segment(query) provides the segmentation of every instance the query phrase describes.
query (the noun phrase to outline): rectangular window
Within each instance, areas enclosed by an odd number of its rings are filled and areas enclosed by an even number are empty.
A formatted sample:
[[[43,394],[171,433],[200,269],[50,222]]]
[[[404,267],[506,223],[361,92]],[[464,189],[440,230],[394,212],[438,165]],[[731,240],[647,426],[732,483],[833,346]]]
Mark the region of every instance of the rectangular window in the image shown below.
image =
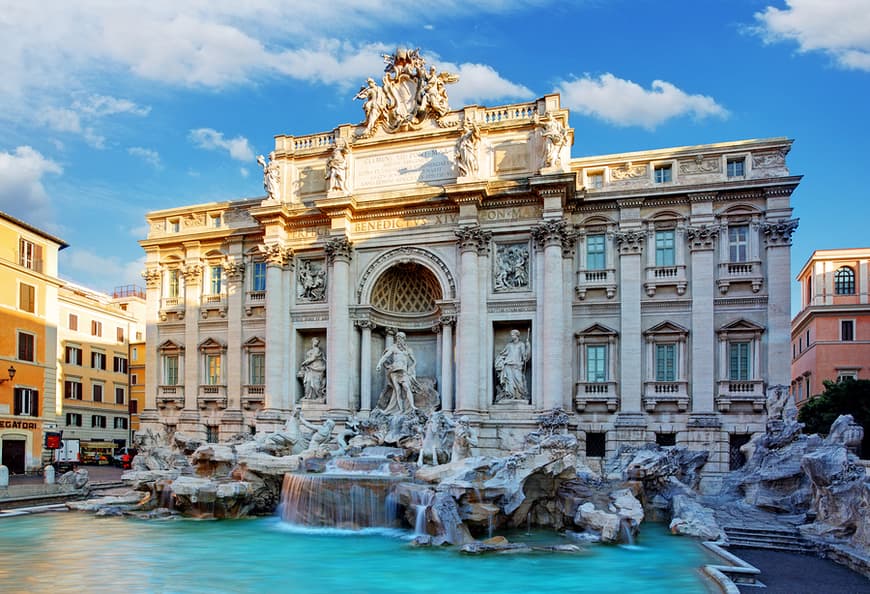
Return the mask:
[[[733,225],[728,227],[729,257],[729,262],[744,262],[748,261],[748,239],[749,225]]]
[[[66,426],[75,426],[82,427],[82,415],[79,413],[66,413]]]
[[[850,381],[858,381],[858,371],[839,371],[837,378],[837,382]]]
[[[605,234],[596,234],[587,237],[586,270],[602,270],[606,268]]]
[[[138,348],[134,346],[131,350],[131,356],[133,361],[137,361],[138,359]]]
[[[587,374],[586,382],[607,382],[607,345],[586,345],[586,352]]]
[[[31,313],[36,313],[35,296],[35,287],[27,284],[21,283],[19,289],[19,309]]]
[[[35,360],[35,336],[31,334],[23,332],[18,332],[18,360],[34,362]]]
[[[71,346],[65,346],[65,363],[78,366],[82,365],[82,349],[77,347]]]
[[[91,336],[102,337],[102,324],[100,321],[92,320],[91,325]]]
[[[91,368],[95,369],[106,370],[106,357],[105,353],[94,351],[92,351],[91,356]]]
[[[675,266],[675,232],[672,230],[655,231],[655,248],[656,266]]]
[[[747,381],[751,378],[750,363],[750,342],[733,342],[729,344],[729,379],[733,381]]]
[[[588,173],[587,176],[588,183],[588,187],[594,189],[599,189],[603,188],[604,182],[604,173],[599,171],[599,172]]]
[[[745,161],[742,157],[738,159],[727,159],[727,177],[743,177],[745,174]]]
[[[261,385],[265,384],[265,353],[251,353],[249,359],[249,384],[254,385]]]
[[[252,291],[265,291],[266,287],[266,262],[253,262],[252,283]]]
[[[123,387],[115,387],[115,404],[121,405],[125,404],[125,391]]]
[[[128,427],[128,422],[127,418],[123,417],[114,417],[114,429],[122,429],[126,430]]]
[[[92,398],[93,402],[103,402],[103,392],[104,388],[103,384],[97,383],[93,383],[92,388]]]
[[[221,226],[221,216],[219,213],[218,215],[214,215],[210,216],[210,226],[214,228],[220,228]]]
[[[178,233],[180,230],[180,220],[178,219],[166,220],[166,228],[168,232]]]
[[[655,361],[656,369],[655,380],[661,382],[671,382],[676,381],[676,344],[657,344],[655,347]]]
[[[221,294],[222,268],[221,266],[211,266],[209,279],[210,285],[210,295],[217,295]]]
[[[211,443],[217,443],[219,440],[219,430],[218,426],[212,425],[206,425],[206,442]]]
[[[14,388],[14,415],[19,416],[30,416],[34,417],[39,416],[38,409],[38,391],[30,388]]]
[[[221,355],[206,355],[206,377],[208,385],[221,385]]]
[[[68,379],[64,381],[64,399],[82,400],[82,385],[80,381]]]
[[[655,183],[664,183],[672,181],[672,169],[671,165],[660,165],[654,167],[654,177]]]
[[[138,401],[133,399],[131,399],[128,404],[128,412],[131,414],[137,414],[138,412]]]
[[[180,271],[177,269],[172,269],[168,271],[167,293],[168,291],[167,297],[171,298],[175,298],[179,296],[180,288]]]
[[[72,331],[78,331],[78,316],[75,314],[69,314],[68,319],[68,328]]]
[[[586,432],[586,457],[604,457],[606,453],[606,434],[602,432]]]
[[[131,374],[130,377],[130,384],[133,385],[138,385],[138,375],[136,374]]]
[[[676,445],[676,433],[656,433],[655,436],[656,440],[656,444],[663,447],[670,447]]]
[[[43,250],[42,246],[34,243],[20,237],[19,244],[19,265],[38,272],[42,272],[43,268],[43,261],[42,256]]]
[[[128,370],[128,363],[126,357],[113,356],[113,371],[116,373],[122,373],[126,374]]]
[[[178,356],[172,355],[170,356],[165,356],[163,360],[163,373],[164,385],[175,386],[173,385],[178,385],[179,365],[179,361]]]
[[[91,426],[93,428],[106,428],[106,422],[107,418],[103,415],[92,415],[92,419]]]
[[[854,341],[854,320],[841,320],[841,341]]]
[[[124,342],[125,338],[125,333],[123,328],[121,327],[116,327],[116,336],[117,342]]]

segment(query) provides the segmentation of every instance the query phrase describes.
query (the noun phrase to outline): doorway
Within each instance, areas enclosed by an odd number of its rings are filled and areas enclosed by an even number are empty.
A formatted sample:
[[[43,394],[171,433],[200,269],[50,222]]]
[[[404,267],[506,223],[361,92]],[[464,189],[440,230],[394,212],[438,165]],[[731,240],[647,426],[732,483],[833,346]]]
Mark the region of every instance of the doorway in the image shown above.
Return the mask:
[[[25,470],[25,440],[21,439],[3,439],[2,444],[2,464],[8,468],[10,474],[24,474]]]

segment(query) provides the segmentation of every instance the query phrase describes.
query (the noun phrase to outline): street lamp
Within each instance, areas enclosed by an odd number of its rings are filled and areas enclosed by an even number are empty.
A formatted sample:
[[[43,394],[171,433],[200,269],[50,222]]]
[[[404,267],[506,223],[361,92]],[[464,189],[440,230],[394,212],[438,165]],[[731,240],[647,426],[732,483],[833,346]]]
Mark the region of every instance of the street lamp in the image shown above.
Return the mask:
[[[16,374],[16,370],[13,365],[10,365],[10,366],[7,371],[8,375],[8,379],[0,379],[0,384],[13,380]]]

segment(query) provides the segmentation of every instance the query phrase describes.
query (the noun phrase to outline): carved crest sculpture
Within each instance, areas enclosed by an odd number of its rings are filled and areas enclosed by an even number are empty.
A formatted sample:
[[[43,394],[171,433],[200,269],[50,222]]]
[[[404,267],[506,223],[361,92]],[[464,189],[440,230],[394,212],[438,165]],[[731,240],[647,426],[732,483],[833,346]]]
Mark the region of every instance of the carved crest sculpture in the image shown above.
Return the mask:
[[[364,100],[363,108],[365,113],[364,129],[355,136],[363,138],[373,135],[381,124],[389,133],[419,129],[427,119],[433,118],[439,121],[450,111],[445,85],[459,81],[458,75],[447,72],[437,72],[433,66],[428,67],[417,49],[412,50],[399,48],[394,54],[384,54],[386,65],[381,87],[370,77],[354,98]]]

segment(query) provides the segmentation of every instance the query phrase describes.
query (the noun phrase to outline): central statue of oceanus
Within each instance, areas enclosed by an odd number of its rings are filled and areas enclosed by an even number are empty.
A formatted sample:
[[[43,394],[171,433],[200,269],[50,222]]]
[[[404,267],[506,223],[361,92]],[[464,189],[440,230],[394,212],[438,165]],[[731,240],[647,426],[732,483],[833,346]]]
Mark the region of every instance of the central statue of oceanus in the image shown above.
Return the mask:
[[[364,128],[355,135],[361,139],[373,135],[381,124],[389,133],[419,129],[427,119],[433,118],[439,121],[450,111],[445,85],[459,81],[458,75],[447,72],[436,72],[435,67],[428,67],[417,49],[412,50],[399,48],[394,54],[383,55],[386,66],[381,86],[370,77],[354,98],[364,100],[363,108],[365,113]]]

